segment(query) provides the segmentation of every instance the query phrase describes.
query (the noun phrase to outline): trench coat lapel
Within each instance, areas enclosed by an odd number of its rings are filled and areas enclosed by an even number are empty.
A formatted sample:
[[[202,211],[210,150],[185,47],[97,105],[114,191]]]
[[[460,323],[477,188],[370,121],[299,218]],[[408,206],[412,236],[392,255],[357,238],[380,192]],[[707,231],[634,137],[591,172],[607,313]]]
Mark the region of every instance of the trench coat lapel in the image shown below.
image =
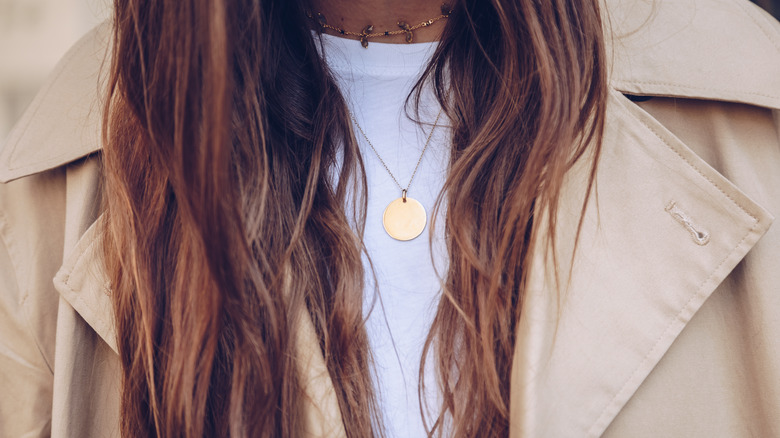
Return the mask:
[[[517,340],[511,391],[512,436],[547,437],[571,437],[600,436],[707,298],[767,230],[773,218],[691,151],[649,115],[615,91],[610,97],[605,136],[594,188],[582,223],[577,250],[572,253],[589,170],[585,159],[569,174],[556,224],[558,274],[554,271],[551,252],[536,249]],[[543,238],[550,232],[540,225],[537,235]],[[545,224],[544,216],[536,224]]]
[[[618,90],[636,95],[671,96],[736,102],[780,109],[780,37],[778,22],[759,7],[751,2],[736,0],[681,1],[677,0],[601,0],[606,34],[607,53],[610,57],[610,83]]]

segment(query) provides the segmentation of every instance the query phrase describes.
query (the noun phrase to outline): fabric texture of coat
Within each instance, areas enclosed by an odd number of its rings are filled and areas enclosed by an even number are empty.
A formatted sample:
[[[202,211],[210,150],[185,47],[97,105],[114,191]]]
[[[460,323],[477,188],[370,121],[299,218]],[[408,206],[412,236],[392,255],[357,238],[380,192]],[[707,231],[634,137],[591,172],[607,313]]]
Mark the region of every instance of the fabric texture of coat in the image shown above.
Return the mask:
[[[780,437],[780,229],[771,223],[780,210],[780,24],[744,0],[604,0],[610,88],[605,134],[595,190],[585,214],[577,250],[571,258],[589,164],[587,156],[568,175],[556,226],[559,269],[567,277],[557,282],[547,252],[535,253],[516,347],[511,390],[511,435],[515,437]],[[110,294],[101,261],[100,135],[102,88],[111,31],[108,23],[87,34],[65,57],[5,143],[0,154],[0,346],[0,437],[118,437],[120,372]],[[310,320],[304,315],[296,335],[296,349],[306,393],[306,427],[308,436],[343,436],[343,427],[333,389]],[[653,96],[642,102],[630,96]]]

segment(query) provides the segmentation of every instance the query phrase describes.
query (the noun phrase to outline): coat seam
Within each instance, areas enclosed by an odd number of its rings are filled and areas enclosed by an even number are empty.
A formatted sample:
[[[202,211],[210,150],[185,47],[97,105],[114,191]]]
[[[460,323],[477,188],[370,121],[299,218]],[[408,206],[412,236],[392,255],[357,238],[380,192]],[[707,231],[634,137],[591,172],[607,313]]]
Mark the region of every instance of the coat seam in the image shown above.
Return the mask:
[[[780,99],[780,96],[752,91],[743,90],[718,87],[720,88],[706,87],[673,82],[653,81],[629,80],[621,79],[617,79],[613,82],[617,84],[658,85],[664,85],[678,88],[682,88],[720,92],[738,93],[766,97],[772,99]],[[692,96],[686,96],[674,95],[674,97],[681,98],[692,98]]]
[[[730,201],[744,213],[752,219],[756,223],[758,222],[758,218],[744,207],[714,181],[703,172],[697,166],[684,156],[675,148],[668,143],[656,130],[643,120],[640,118],[635,116],[628,111],[629,115],[642,124],[646,128],[670,150],[676,154],[680,158],[691,168],[694,170],[712,186],[714,187]]]

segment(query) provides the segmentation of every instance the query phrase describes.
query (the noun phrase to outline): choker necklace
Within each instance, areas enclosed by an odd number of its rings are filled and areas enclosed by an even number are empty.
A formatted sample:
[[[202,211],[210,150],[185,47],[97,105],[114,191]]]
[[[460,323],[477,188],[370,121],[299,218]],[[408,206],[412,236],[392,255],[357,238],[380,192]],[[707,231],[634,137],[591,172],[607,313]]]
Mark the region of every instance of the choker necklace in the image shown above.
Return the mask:
[[[392,179],[401,191],[401,197],[393,201],[385,208],[383,216],[383,225],[388,235],[393,238],[400,241],[409,241],[419,236],[423,231],[427,222],[427,214],[421,203],[414,199],[407,196],[408,191],[412,183],[435,130],[442,112],[441,108],[427,137],[425,144],[406,188],[402,187],[369,139],[350,111],[352,121],[363,136],[372,150]]]
[[[401,29],[393,31],[386,30],[382,32],[374,32],[374,26],[370,24],[366,25],[361,32],[348,31],[342,28],[328,24],[324,15],[319,12],[314,15],[310,12],[306,14],[310,19],[315,20],[319,27],[319,31],[322,32],[327,29],[331,30],[343,35],[358,37],[363,47],[367,49],[370,38],[386,37],[405,34],[405,40],[408,44],[413,42],[413,31],[421,28],[430,26],[436,22],[449,17],[452,11],[447,4],[441,4],[441,15],[411,26],[404,21],[398,21],[397,26]]]

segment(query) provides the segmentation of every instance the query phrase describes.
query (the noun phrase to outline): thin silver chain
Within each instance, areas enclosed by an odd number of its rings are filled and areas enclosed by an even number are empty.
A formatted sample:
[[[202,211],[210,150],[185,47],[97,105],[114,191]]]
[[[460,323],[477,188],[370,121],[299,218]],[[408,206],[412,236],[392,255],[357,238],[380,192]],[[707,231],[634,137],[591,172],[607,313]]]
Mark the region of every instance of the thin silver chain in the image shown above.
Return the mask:
[[[350,110],[349,114],[353,122],[373,151],[394,182],[402,192],[404,199],[412,183],[428,147],[433,134],[436,128],[442,112],[441,108],[438,113],[432,128],[428,135],[423,149],[417,162],[407,187],[404,189],[392,173],[387,165],[371,142],[366,134]]]

